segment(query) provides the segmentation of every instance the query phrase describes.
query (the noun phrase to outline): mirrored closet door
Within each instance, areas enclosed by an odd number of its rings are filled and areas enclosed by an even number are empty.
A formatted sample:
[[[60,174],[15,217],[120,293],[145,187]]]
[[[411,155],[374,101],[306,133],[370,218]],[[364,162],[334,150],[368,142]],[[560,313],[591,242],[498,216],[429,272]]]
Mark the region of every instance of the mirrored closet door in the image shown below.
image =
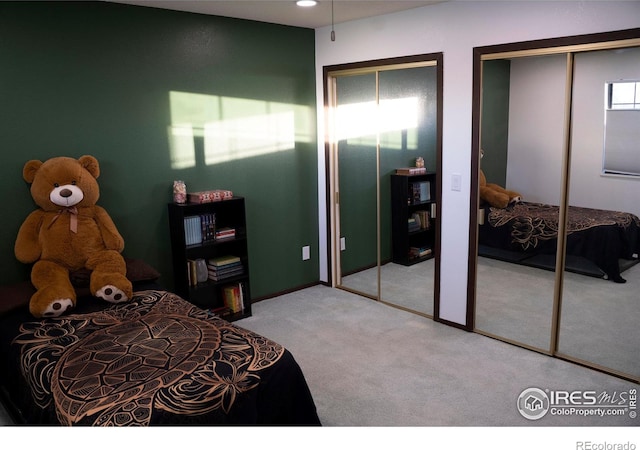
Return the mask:
[[[471,210],[478,208],[477,230],[472,227],[477,260],[473,276],[476,289],[469,307],[475,308],[474,331],[528,348],[566,359],[633,380],[640,381],[640,365],[636,354],[640,346],[638,289],[640,237],[640,170],[634,174],[633,165],[617,162],[626,155],[638,156],[630,151],[640,136],[640,95],[627,93],[640,77],[640,29],[544,41],[496,46],[476,49],[474,64],[474,168],[483,171],[487,180],[521,194],[522,201],[503,206],[490,206],[478,189]],[[615,100],[625,92],[628,100]]]
[[[568,193],[572,228],[567,239],[567,259],[581,247],[603,262],[594,265],[589,259],[573,262],[573,266],[581,267],[588,276],[568,270],[564,272],[557,355],[640,380],[640,266],[637,254],[639,244],[632,239],[638,239],[640,208],[640,155],[637,150],[640,139],[640,46],[575,53],[573,60],[572,134]],[[573,268],[567,260],[567,269]]]
[[[415,313],[431,317],[437,290],[436,273],[439,257],[435,247],[432,256],[410,265],[395,263],[393,254],[392,201],[391,175],[398,169],[415,166],[417,157],[423,158],[426,170],[434,173],[433,199],[435,213],[439,199],[441,132],[441,80],[439,60],[441,55],[422,56],[335,67],[325,69],[330,129],[328,147],[330,198],[328,207],[331,218],[333,281],[336,286]],[[435,232],[439,218],[434,214],[431,218]]]
[[[563,151],[563,130],[566,56],[561,54],[544,56],[499,57],[483,61],[482,120],[480,169],[485,175],[487,181],[520,193],[523,199],[531,203],[531,208],[538,204],[560,205],[562,166],[556,161]],[[475,325],[478,331],[545,352],[550,352],[554,295],[556,245],[536,228],[536,219],[530,219],[524,205],[505,208],[492,208],[488,202],[481,201],[479,213],[485,221],[478,228],[477,296]],[[499,224],[521,221],[516,230],[518,242],[514,243],[507,227]],[[558,210],[548,209],[545,213],[545,220],[557,224],[559,217]],[[542,264],[547,270],[540,270]]]

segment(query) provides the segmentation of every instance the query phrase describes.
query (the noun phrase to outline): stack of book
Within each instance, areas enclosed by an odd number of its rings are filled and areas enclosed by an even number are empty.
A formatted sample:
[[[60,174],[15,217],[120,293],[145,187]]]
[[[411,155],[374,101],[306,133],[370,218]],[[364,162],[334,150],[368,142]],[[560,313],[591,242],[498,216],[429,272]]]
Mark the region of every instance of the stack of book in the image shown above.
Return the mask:
[[[221,229],[215,231],[215,239],[219,240],[226,239],[234,238],[236,234],[234,228],[226,227],[222,228],[219,228]]]
[[[408,219],[408,232],[414,232],[420,230],[421,226],[421,224],[418,217],[414,214],[413,216]]]
[[[224,305],[233,313],[244,312],[244,297],[242,283],[238,283],[223,287],[223,291]]]
[[[412,259],[425,257],[431,254],[432,252],[431,248],[427,247],[410,247],[409,252],[409,258]]]
[[[397,168],[396,170],[396,174],[403,175],[410,175],[425,174],[427,171],[425,167],[408,167],[406,168]]]
[[[209,279],[215,281],[219,281],[236,276],[240,275],[244,273],[244,267],[241,260],[238,256],[229,255],[221,257],[209,259],[207,263],[208,269]]]

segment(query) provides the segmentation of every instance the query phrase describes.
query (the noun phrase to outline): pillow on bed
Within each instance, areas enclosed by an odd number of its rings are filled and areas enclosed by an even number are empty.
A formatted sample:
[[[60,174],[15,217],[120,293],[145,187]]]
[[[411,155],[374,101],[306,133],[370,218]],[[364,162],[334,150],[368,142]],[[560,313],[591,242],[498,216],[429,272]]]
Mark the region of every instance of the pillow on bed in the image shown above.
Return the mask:
[[[31,282],[27,281],[26,282],[18,283],[12,285],[0,286],[0,314],[10,311],[17,308],[29,305],[30,298],[36,291]],[[127,269],[127,277],[132,283],[146,281],[154,281],[160,278],[160,273],[155,269],[140,259],[125,258]],[[90,271],[84,269],[70,274],[70,279],[76,291],[78,297],[89,295],[89,283]]]
[[[25,306],[28,306],[31,296],[37,291],[29,281],[10,285],[0,286],[0,314]]]
[[[139,259],[125,258],[127,269],[126,277],[133,283],[143,281],[155,281],[160,277],[160,273],[143,261]],[[70,278],[72,285],[76,288],[88,288],[89,286],[91,270],[85,269],[80,269],[82,270],[70,273]]]

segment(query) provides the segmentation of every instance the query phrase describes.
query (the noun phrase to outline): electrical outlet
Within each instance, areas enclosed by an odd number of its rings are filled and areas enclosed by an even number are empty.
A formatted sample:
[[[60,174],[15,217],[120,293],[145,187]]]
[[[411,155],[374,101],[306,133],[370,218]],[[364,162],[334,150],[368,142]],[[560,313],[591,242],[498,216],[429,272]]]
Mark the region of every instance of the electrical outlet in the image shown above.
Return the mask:
[[[345,237],[341,237],[340,240],[340,250],[343,251],[346,249],[346,239]]]
[[[302,249],[302,260],[309,260],[310,258],[310,246],[304,246]]]

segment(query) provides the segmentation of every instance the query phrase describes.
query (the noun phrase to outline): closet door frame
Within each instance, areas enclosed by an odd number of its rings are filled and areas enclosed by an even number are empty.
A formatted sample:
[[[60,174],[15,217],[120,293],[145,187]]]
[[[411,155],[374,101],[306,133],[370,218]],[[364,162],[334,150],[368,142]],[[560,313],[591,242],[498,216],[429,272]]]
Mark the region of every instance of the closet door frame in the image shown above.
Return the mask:
[[[336,103],[336,77],[341,75],[360,74],[429,66],[435,66],[437,71],[437,98],[436,173],[436,201],[440,208],[441,196],[442,149],[443,87],[443,53],[436,53],[424,54],[342,64],[323,67],[323,82],[325,121],[327,125],[325,135],[325,182],[327,187],[326,192],[327,230],[328,243],[327,248],[327,260],[330,266],[328,272],[328,284],[338,288],[340,284],[338,267],[340,247],[340,238],[337,233],[338,227],[338,219],[336,212],[339,206],[339,194],[337,190],[337,186],[335,146],[330,124],[333,116],[333,107]],[[440,294],[440,251],[441,245],[440,214],[436,215],[436,256],[434,272],[434,317],[438,317]],[[363,295],[372,299],[396,307],[402,308],[394,304],[383,301],[380,297],[380,219],[379,215],[380,207],[379,178],[378,173],[377,211],[378,215],[377,223],[378,235],[377,249],[378,285],[376,296]],[[376,153],[377,163],[379,170],[379,143]]]

